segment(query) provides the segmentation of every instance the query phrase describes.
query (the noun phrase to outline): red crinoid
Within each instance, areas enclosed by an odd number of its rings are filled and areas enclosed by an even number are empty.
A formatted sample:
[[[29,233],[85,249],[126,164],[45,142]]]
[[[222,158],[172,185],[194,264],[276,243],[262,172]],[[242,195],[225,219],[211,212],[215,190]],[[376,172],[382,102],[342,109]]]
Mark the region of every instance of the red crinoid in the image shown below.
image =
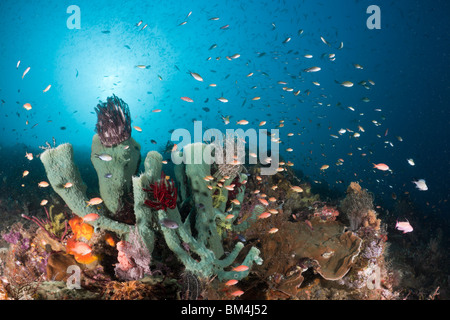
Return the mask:
[[[149,189],[142,189],[151,195],[154,200],[145,200],[144,204],[156,210],[166,210],[167,208],[174,209],[176,206],[177,194],[177,190],[173,181],[166,181],[164,172],[162,172],[161,177],[159,181],[149,185]]]

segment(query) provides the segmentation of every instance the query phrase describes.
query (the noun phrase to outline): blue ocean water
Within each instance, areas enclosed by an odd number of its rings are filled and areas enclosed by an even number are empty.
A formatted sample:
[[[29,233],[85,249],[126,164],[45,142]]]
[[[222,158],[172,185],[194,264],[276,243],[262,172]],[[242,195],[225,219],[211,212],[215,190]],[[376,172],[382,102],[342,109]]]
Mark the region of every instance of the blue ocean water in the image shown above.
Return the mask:
[[[253,128],[258,129],[260,121],[266,121],[265,128],[280,130],[280,153],[317,186],[324,185],[342,195],[351,181],[357,181],[375,195],[376,203],[387,212],[394,210],[396,199],[406,198],[418,208],[416,220],[426,224],[422,217],[433,216],[436,221],[448,221],[449,206],[449,107],[449,2],[444,0],[430,2],[413,0],[393,1],[364,0],[302,1],[50,1],[40,2],[3,0],[0,4],[0,99],[0,130],[2,193],[27,190],[21,197],[37,188],[31,181],[23,189],[21,173],[31,165],[24,156],[26,151],[38,154],[46,142],[73,143],[78,159],[88,161],[96,122],[95,105],[115,94],[129,105],[133,126],[141,127],[142,132],[134,130],[132,134],[144,152],[163,149],[174,129],[183,128],[193,132],[193,120],[202,121],[203,128]],[[381,11],[381,29],[369,29],[367,7],[377,5]],[[74,13],[66,10],[72,5],[79,7],[79,29],[68,28]],[[40,163],[35,163],[37,173],[30,176],[35,183],[46,178]],[[425,179],[428,191],[418,190],[412,180]],[[392,171],[373,169],[373,163],[386,163]],[[204,81],[196,81],[188,71],[200,74]],[[313,65],[322,68],[317,72],[304,72]],[[249,120],[248,126],[235,125],[241,119]],[[344,81],[352,81],[353,87],[341,86]],[[232,116],[227,126],[221,116]],[[190,97],[194,103],[183,101],[180,97]],[[32,110],[23,109],[24,103],[31,104]],[[406,159],[414,159],[415,166],[410,165]],[[217,101],[224,96],[228,103]],[[321,170],[322,165],[329,165],[329,169]],[[406,217],[391,217],[392,221]],[[27,67],[30,71],[21,78]]]

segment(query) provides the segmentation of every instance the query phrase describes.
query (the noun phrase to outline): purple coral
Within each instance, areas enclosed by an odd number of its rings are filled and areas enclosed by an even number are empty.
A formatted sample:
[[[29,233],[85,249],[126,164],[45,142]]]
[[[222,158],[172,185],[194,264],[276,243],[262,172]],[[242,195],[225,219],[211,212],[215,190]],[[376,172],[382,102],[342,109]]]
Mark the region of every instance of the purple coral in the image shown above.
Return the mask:
[[[97,118],[96,131],[103,146],[111,147],[131,138],[131,118],[128,106],[123,100],[114,95],[112,97],[108,97],[107,102],[98,104],[95,110],[97,114]]]
[[[145,274],[151,274],[150,266],[151,258],[150,253],[143,242],[138,232],[137,226],[134,229],[130,228],[129,241],[121,241],[116,245],[119,252],[118,258],[119,262],[115,268],[115,274],[119,279],[127,281],[138,280],[144,277]]]

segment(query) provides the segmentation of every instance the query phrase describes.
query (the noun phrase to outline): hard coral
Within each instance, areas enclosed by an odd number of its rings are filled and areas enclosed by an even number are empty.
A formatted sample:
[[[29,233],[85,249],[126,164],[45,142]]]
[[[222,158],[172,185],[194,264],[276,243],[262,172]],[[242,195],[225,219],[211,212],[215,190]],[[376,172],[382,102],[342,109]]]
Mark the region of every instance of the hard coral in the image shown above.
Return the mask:
[[[131,138],[131,119],[128,106],[125,102],[113,94],[113,97],[108,97],[107,102],[98,104],[95,110],[97,114],[98,120],[97,118],[96,130],[102,144],[107,147],[111,147]]]
[[[167,208],[173,209],[176,207],[177,193],[177,189],[173,181],[166,181],[165,176],[163,171],[159,182],[155,182],[150,185],[150,189],[142,189],[151,195],[155,200],[145,200],[144,204],[151,208],[155,210],[167,210]]]

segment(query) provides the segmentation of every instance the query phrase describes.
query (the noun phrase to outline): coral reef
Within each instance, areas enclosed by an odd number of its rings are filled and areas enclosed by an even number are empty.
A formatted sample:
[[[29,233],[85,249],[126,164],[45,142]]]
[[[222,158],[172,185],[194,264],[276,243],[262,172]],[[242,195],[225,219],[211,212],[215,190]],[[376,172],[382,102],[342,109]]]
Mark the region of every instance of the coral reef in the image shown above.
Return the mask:
[[[98,117],[97,130],[92,142],[91,161],[97,174],[100,189],[90,192],[94,198],[88,199],[87,187],[73,158],[73,146],[68,143],[46,148],[40,157],[51,187],[73,213],[71,217],[62,210],[62,204],[45,208],[45,218],[38,218],[25,211],[23,215],[30,227],[17,224],[1,236],[8,246],[0,255],[0,270],[3,276],[0,288],[0,299],[100,299],[123,300],[164,299],[393,299],[399,297],[393,288],[394,273],[386,260],[387,232],[373,205],[373,196],[356,182],[352,182],[339,206],[320,200],[319,195],[312,193],[310,182],[298,178],[288,162],[280,161],[277,173],[271,176],[261,175],[264,163],[245,168],[239,156],[245,149],[243,141],[237,136],[227,136],[222,144],[218,141],[209,144],[191,143],[172,153],[174,180],[163,172],[163,155],[153,150],[146,154],[143,173],[137,174],[141,159],[139,144],[131,137],[129,109],[123,101],[114,96],[96,109]],[[67,271],[75,266],[79,268],[81,289],[71,291],[63,286],[72,274]],[[438,251],[440,238],[429,242],[429,251]],[[215,164],[210,160],[218,157],[224,161]]]

